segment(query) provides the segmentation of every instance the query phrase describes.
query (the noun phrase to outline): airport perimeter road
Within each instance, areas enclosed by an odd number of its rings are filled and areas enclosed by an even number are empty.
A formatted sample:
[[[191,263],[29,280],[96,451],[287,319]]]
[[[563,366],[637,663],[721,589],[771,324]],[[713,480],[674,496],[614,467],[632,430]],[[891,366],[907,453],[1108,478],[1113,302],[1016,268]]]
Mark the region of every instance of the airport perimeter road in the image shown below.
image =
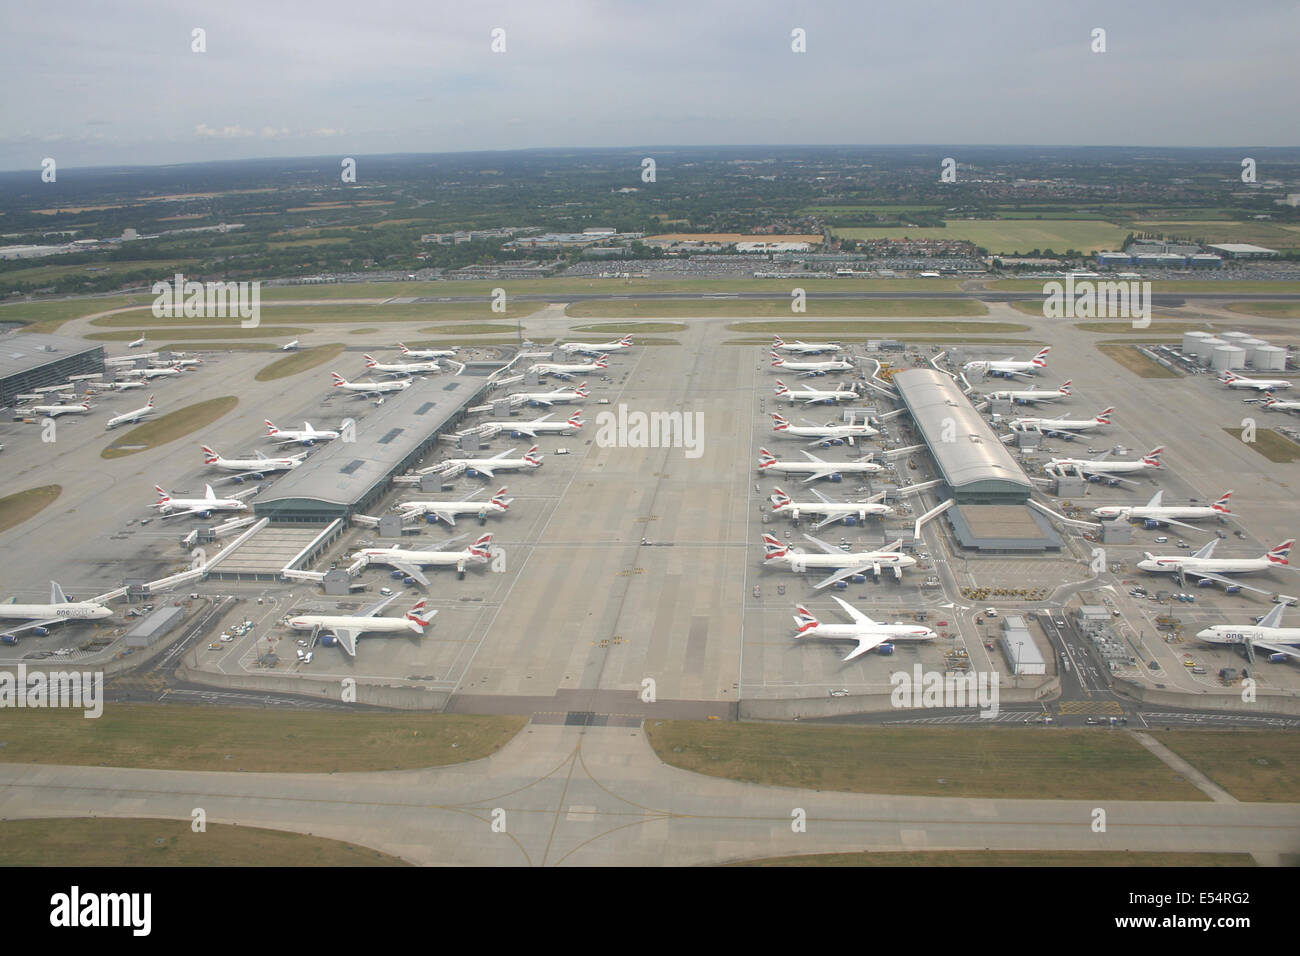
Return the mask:
[[[952,849],[1249,852],[1265,864],[1300,849],[1300,804],[1013,800],[863,795],[750,785],[691,773],[662,765],[637,729],[529,726],[499,753],[485,760],[436,770],[362,774],[304,774],[220,773],[0,764],[0,819],[70,816],[163,817],[188,827],[195,807],[205,810],[209,821],[280,829],[351,841],[424,865],[688,865],[832,851]],[[1106,809],[1106,833],[1092,832],[1094,807]],[[797,810],[806,812],[806,832],[791,828]]]

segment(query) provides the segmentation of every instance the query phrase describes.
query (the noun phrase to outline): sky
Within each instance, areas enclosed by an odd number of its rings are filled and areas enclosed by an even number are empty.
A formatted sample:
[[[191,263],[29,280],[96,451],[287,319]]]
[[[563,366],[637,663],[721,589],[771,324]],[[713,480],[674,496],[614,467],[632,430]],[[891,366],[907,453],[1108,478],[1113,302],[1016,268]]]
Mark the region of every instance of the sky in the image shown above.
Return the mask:
[[[928,144],[1214,146],[1300,146],[1299,3],[1266,1],[1237,5],[1208,0],[1077,3],[1011,0],[914,2],[747,0],[541,0],[471,3],[320,0],[72,2],[3,5],[0,16],[4,93],[0,101],[0,170],[37,169],[45,156],[64,166],[149,165],[246,158],[541,148],[676,145]],[[193,51],[195,29],[203,29],[207,52]],[[493,30],[504,30],[504,52],[493,52]],[[793,51],[795,29],[804,31],[806,53]],[[1105,30],[1105,52],[1093,52],[1097,28]]]

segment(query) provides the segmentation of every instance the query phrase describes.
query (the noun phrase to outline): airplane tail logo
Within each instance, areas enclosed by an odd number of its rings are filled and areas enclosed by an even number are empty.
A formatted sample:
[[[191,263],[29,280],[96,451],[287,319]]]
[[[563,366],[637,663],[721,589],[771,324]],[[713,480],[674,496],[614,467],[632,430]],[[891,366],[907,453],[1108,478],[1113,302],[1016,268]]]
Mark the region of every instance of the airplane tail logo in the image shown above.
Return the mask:
[[[792,505],[792,501],[786,493],[778,487],[773,489],[771,500],[773,504],[773,512]]]
[[[765,547],[765,560],[770,560],[783,557],[788,553],[789,548],[770,534],[765,534],[762,536]]]
[[[774,335],[773,348],[784,346],[785,344],[782,338],[778,335]]]
[[[1142,460],[1143,464],[1149,467],[1158,468],[1162,467],[1160,460],[1160,456],[1163,451],[1163,447],[1157,447],[1145,455]]]
[[[576,428],[582,428],[585,423],[583,421],[581,417],[581,412],[576,412],[566,421],[566,425]]]
[[[403,344],[399,342],[399,348],[403,355],[410,355],[411,350]]]
[[[407,620],[414,622],[422,628],[428,625],[433,617],[426,613],[426,601],[421,600],[409,610],[405,616]]]
[[[619,340],[620,344],[626,346],[631,346],[633,343],[633,337],[629,334],[623,337]]]
[[[156,504],[164,504],[170,502],[171,499],[167,492],[159,486],[155,486],[155,489],[159,496],[159,500]]]
[[[155,403],[154,402],[154,396],[155,395],[151,394],[146,404],[145,408],[153,408]]]
[[[273,436],[279,434],[279,429],[269,420],[264,420],[264,423],[268,429],[268,435]]]
[[[541,460],[537,453],[539,449],[539,446],[533,445],[524,456],[524,461],[533,467],[537,467],[541,465]]]
[[[1099,424],[1103,424],[1108,425],[1112,424],[1110,416],[1114,411],[1114,407],[1109,407],[1098,414],[1094,420]]]
[[[217,453],[207,446],[201,446],[205,456],[205,464],[214,464],[220,460],[220,457]]]
[[[490,546],[492,539],[492,534],[485,534],[476,540],[469,549],[469,553],[476,558],[486,560],[491,558]]]
[[[1033,357],[1032,364],[1037,368],[1046,368],[1045,356],[1051,351],[1051,347],[1045,347]]]
[[[501,487],[489,501],[490,504],[504,510],[508,509],[509,504],[504,497],[507,492],[507,487]]]
[[[1212,506],[1215,511],[1221,514],[1230,514],[1229,500],[1234,492],[1230,491],[1226,492],[1218,499],[1214,502]]]
[[[797,627],[796,637],[802,637],[819,626],[819,622],[815,616],[803,605],[798,605],[795,620]]]
[[[1272,564],[1285,566],[1289,564],[1288,556],[1291,549],[1295,543],[1295,539],[1288,539],[1269,551],[1266,555],[1267,560]]]
[[[777,463],[777,460],[771,452],[764,448],[760,448],[760,455],[759,468],[766,468]]]
[[[788,421],[781,415],[776,413],[772,413],[773,425],[773,429],[776,431],[788,430],[790,426]]]
[[[347,384],[347,380],[336,372],[331,372],[334,386],[337,387]]]
[[[1071,392],[1072,380],[1068,380],[1059,387],[1058,392],[1063,395],[1070,396]]]
[[[608,355],[602,355],[595,361],[595,368],[604,369],[608,367]]]
[[[789,390],[783,381],[777,379],[775,391],[777,395],[783,395],[788,394]]]
[[[783,367],[785,364],[784,359],[774,350],[770,353],[772,360],[771,365],[774,367]]]
[[[578,386],[574,394],[585,399],[589,395],[588,384],[584,382]]]

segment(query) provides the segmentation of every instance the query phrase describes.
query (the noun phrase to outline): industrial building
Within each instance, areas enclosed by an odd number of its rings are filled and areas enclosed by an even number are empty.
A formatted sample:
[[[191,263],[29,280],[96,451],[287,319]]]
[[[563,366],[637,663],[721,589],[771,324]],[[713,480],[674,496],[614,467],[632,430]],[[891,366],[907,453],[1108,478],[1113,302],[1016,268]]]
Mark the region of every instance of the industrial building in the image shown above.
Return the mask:
[[[1246,243],[1225,243],[1221,244],[1209,244],[1208,248],[1228,258],[1235,259],[1252,259],[1275,258],[1280,254],[1275,250]]]
[[[1003,631],[1001,637],[1001,647],[1014,675],[1041,676],[1046,674],[1046,662],[1030,634],[1026,620],[1022,615],[1008,614],[1003,618]]]
[[[104,345],[64,336],[18,332],[0,336],[0,405],[12,405],[17,395],[33,392],[37,389],[67,383],[69,376],[104,372]]]

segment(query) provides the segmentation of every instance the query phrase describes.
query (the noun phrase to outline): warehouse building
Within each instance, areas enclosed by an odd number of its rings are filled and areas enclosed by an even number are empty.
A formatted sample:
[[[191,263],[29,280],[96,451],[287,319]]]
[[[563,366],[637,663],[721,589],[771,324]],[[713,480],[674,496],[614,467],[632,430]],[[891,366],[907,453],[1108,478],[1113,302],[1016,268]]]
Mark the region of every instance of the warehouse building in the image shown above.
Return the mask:
[[[33,392],[37,389],[67,383],[71,375],[103,373],[105,356],[103,345],[65,336],[18,332],[0,336],[0,405],[12,405],[17,395]]]

